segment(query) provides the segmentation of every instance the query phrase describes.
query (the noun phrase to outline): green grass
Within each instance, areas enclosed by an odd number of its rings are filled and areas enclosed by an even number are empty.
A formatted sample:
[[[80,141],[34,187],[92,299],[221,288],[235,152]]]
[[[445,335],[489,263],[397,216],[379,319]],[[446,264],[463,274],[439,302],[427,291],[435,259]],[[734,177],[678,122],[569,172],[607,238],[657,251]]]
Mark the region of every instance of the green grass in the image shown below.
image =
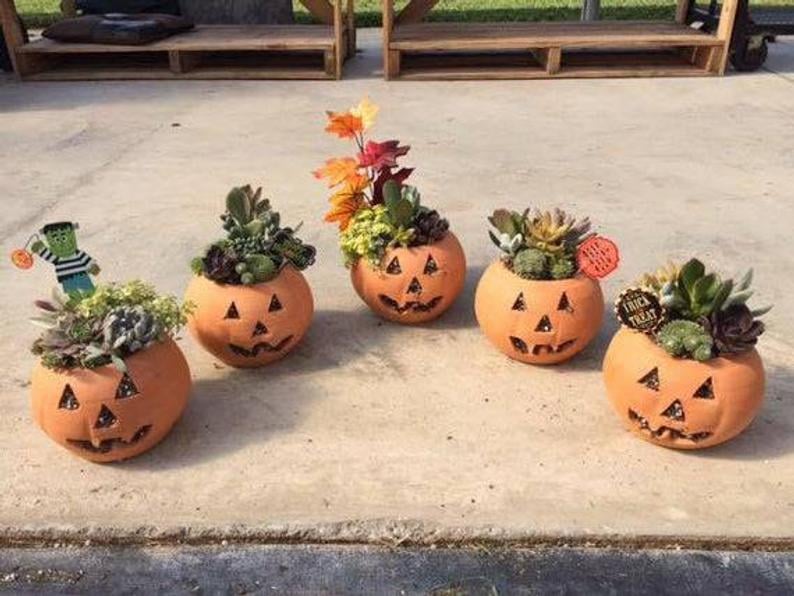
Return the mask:
[[[553,20],[575,20],[579,18],[581,7],[581,0],[441,0],[429,15],[429,20],[448,21],[530,21]],[[673,1],[665,2],[658,0],[602,0],[602,19],[672,19],[676,7]],[[28,27],[35,28],[47,26],[59,17],[59,0],[17,0],[17,9]],[[356,4],[357,22],[359,27],[380,26],[381,0],[358,0]],[[311,18],[302,5],[296,1],[296,21],[301,22],[312,22]],[[763,6],[794,6],[794,0],[764,0]],[[398,7],[404,5],[406,0],[398,1]]]

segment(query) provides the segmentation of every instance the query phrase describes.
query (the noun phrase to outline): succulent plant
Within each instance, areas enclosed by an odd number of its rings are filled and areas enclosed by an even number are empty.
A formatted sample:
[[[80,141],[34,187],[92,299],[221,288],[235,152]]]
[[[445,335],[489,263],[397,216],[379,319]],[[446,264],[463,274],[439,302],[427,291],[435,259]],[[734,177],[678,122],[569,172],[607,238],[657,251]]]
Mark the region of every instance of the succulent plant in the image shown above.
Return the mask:
[[[105,352],[126,356],[148,347],[160,339],[163,333],[163,329],[152,313],[147,311],[142,305],[128,307],[122,307],[111,310],[105,317],[102,323],[102,348]]]
[[[547,276],[548,259],[546,254],[540,250],[533,248],[528,248],[522,250],[516,254],[512,261],[512,266],[513,272],[525,279],[545,279]]]
[[[704,328],[713,338],[715,347],[718,354],[731,354],[740,353],[752,349],[757,342],[758,338],[765,330],[764,323],[755,319],[752,311],[744,304],[735,303],[725,309],[713,312],[709,317],[703,317],[700,322]]]
[[[533,213],[528,209],[521,213],[498,208],[488,219],[497,232],[489,231],[489,236],[494,243],[504,253],[504,259],[518,275],[532,279],[566,279],[574,276],[578,269],[576,254],[579,245],[593,235],[589,219],[577,220],[560,209],[552,211],[537,211]],[[537,251],[525,255],[526,250]]]
[[[443,238],[449,230],[449,222],[444,218],[435,210],[421,210],[414,219],[412,227],[415,232],[411,241],[411,245],[415,246],[431,244]]]
[[[713,357],[713,341],[711,336],[705,328],[697,322],[681,319],[667,322],[659,331],[656,336],[657,343],[671,355],[677,357],[690,357],[700,361],[705,361]]]
[[[706,273],[704,264],[696,259],[692,259],[682,266],[676,279],[668,280],[664,283],[659,291],[661,304],[678,317],[694,321],[718,311],[726,309],[735,304],[744,304],[753,295],[753,291],[749,289],[752,282],[753,273],[752,269],[747,271],[737,284],[732,279],[722,280],[714,273]],[[769,310],[769,307],[752,311],[753,316],[760,316]]]
[[[550,272],[551,278],[557,280],[570,278],[574,276],[577,270],[577,266],[574,260],[564,254],[560,255],[557,255],[551,259]]]
[[[673,262],[669,262],[654,272],[644,274],[638,281],[639,286],[659,293],[664,286],[669,283],[673,284],[677,282],[680,273],[681,267]]]
[[[528,243],[536,248],[551,253],[558,253],[575,248],[590,236],[591,224],[588,217],[579,221],[560,209],[556,209],[552,212],[547,211],[543,212],[538,211],[528,222],[526,227]]]
[[[276,276],[282,267],[289,263],[302,270],[315,262],[316,250],[313,246],[305,244],[295,235],[299,228],[280,228],[280,215],[273,211],[269,200],[262,197],[262,188],[254,189],[249,185],[231,189],[226,199],[226,211],[221,217],[227,237],[216,242],[208,248],[203,257],[194,258],[190,263],[194,272],[220,283],[237,284],[249,284],[265,282]]]

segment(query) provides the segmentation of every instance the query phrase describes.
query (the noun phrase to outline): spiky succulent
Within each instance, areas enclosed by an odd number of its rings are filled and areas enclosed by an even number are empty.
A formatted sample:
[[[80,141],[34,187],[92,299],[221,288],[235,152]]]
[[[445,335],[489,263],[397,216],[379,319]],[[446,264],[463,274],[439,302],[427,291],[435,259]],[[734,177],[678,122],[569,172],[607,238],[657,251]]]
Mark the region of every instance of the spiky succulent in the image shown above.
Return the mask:
[[[156,341],[162,339],[163,331],[162,327],[151,312],[146,311],[141,305],[129,307],[120,307],[112,310],[106,315],[102,324],[102,349],[109,354],[114,352],[122,356],[127,356],[150,346]]]
[[[704,327],[694,321],[684,320],[676,320],[667,323],[661,328],[656,337],[657,343],[673,356],[680,357],[690,357],[699,361],[709,360],[713,354],[713,341],[711,336]]]
[[[578,270],[576,259],[576,252],[580,244],[592,236],[590,220],[586,218],[578,221],[573,217],[561,210],[531,212],[529,208],[521,213],[498,208],[488,219],[497,231],[489,231],[489,236],[496,246],[504,253],[503,260],[516,274],[529,279],[565,279],[575,276]]]
[[[202,275],[219,283],[234,284],[251,284],[264,282],[274,278],[283,267],[290,263],[301,271],[315,262],[316,250],[313,246],[304,244],[296,235],[298,228],[280,227],[280,215],[273,211],[269,200],[262,197],[262,188],[254,189],[249,185],[231,189],[226,199],[226,211],[221,217],[227,236],[209,246],[202,256],[194,258],[191,262],[191,267],[196,274]]]
[[[415,216],[412,228],[414,232],[411,242],[412,246],[428,245],[440,240],[445,236],[449,229],[449,222],[444,218],[435,210],[422,210]]]
[[[665,307],[669,321],[656,335],[657,342],[673,355],[707,360],[705,344],[698,346],[699,350],[689,348],[683,340],[683,333],[687,331],[686,339],[691,343],[704,332],[711,341],[708,352],[708,357],[739,353],[753,348],[764,329],[764,324],[756,318],[769,311],[771,307],[751,310],[746,303],[753,293],[750,288],[753,277],[752,269],[748,270],[737,283],[730,279],[722,279],[715,273],[709,273],[702,262],[693,258],[680,267],[670,263],[654,273],[644,275],[639,282],[642,287],[657,294],[661,305]]]
[[[41,314],[32,321],[46,329],[33,343],[32,352],[40,357],[43,365],[53,369],[91,368],[112,363],[121,370],[125,370],[124,358],[149,346],[154,342],[175,334],[186,321],[191,305],[180,305],[172,296],[158,296],[153,287],[139,281],[125,283],[99,285],[90,297],[66,298],[55,292],[51,300],[40,300],[35,303]]]

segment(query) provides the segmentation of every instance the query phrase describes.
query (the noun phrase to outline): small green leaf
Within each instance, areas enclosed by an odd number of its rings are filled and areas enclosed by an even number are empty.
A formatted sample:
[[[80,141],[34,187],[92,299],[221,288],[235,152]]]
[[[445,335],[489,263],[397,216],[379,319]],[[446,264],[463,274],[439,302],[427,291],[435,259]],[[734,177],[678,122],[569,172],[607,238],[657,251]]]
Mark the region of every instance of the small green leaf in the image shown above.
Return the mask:
[[[227,210],[230,214],[239,224],[244,225],[250,220],[248,199],[245,192],[242,188],[233,188],[227,196],[226,203]]]
[[[389,206],[389,213],[393,224],[398,227],[407,228],[410,226],[413,215],[413,206],[409,200],[399,200],[394,204]]]
[[[513,213],[504,209],[499,209],[494,211],[491,217],[488,218],[489,222],[501,233],[507,234],[511,237],[515,236],[518,232],[517,231]]]
[[[733,288],[733,280],[729,279],[721,283],[719,290],[712,301],[713,312],[714,311],[722,310],[724,305],[725,301],[731,293]]]
[[[125,363],[123,359],[114,354],[111,354],[111,360],[113,365],[121,372],[127,372],[127,368]]]
[[[705,267],[702,262],[696,259],[690,259],[681,269],[679,277],[682,286],[685,291],[686,295],[692,296],[694,286],[698,279],[702,278],[705,273]]]
[[[768,313],[773,307],[773,305],[767,305],[769,306],[762,307],[755,309],[751,310],[751,313],[753,317],[760,317]]]
[[[384,202],[388,207],[388,205],[397,203],[401,198],[401,193],[399,184],[393,180],[389,180],[384,184],[383,189]]]
[[[737,290],[740,291],[747,290],[750,286],[752,282],[753,276],[753,270],[751,267],[742,277],[737,286]]]

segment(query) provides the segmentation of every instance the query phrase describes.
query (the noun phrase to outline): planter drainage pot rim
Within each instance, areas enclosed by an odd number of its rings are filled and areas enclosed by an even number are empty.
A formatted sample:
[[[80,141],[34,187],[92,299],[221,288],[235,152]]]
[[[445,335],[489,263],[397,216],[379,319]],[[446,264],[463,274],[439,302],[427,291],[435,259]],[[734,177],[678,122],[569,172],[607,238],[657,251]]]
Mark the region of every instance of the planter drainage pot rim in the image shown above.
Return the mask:
[[[188,365],[179,347],[170,338],[134,354],[125,360],[127,371],[122,373],[111,364],[93,369],[80,368],[58,371],[46,368],[39,361],[33,370],[31,380],[32,412],[37,423],[51,439],[82,458],[96,462],[110,462],[131,458],[152,448],[167,435],[186,407],[191,387],[191,379]]]
[[[603,373],[608,396],[616,412],[626,427],[640,437],[657,445],[680,449],[701,449],[725,442],[740,434],[752,421],[763,403],[765,382],[765,374],[761,358],[755,349],[739,354],[716,358],[703,362],[672,357],[644,334],[623,328],[616,333],[609,346],[604,360]]]
[[[478,284],[475,296],[475,312],[479,325],[490,342],[498,349],[513,359],[530,364],[555,364],[568,360],[585,348],[598,333],[604,314],[604,301],[599,282],[582,274],[563,280],[527,280],[515,274],[501,261],[496,261],[485,270]]]
[[[203,276],[194,276],[186,290],[185,300],[194,303],[196,308],[189,318],[188,327],[193,337],[204,349],[227,365],[240,368],[260,367],[282,358],[298,345],[308,329],[313,316],[314,306],[311,289],[302,273],[291,265],[286,265],[273,280],[251,285],[239,285],[218,283]]]
[[[440,316],[450,307],[463,289],[466,272],[466,259],[462,248],[456,236],[448,231],[442,239],[428,245],[392,248],[385,253],[379,270],[360,258],[350,269],[351,280],[356,291],[373,312],[385,319],[404,324],[417,324],[430,321]]]

